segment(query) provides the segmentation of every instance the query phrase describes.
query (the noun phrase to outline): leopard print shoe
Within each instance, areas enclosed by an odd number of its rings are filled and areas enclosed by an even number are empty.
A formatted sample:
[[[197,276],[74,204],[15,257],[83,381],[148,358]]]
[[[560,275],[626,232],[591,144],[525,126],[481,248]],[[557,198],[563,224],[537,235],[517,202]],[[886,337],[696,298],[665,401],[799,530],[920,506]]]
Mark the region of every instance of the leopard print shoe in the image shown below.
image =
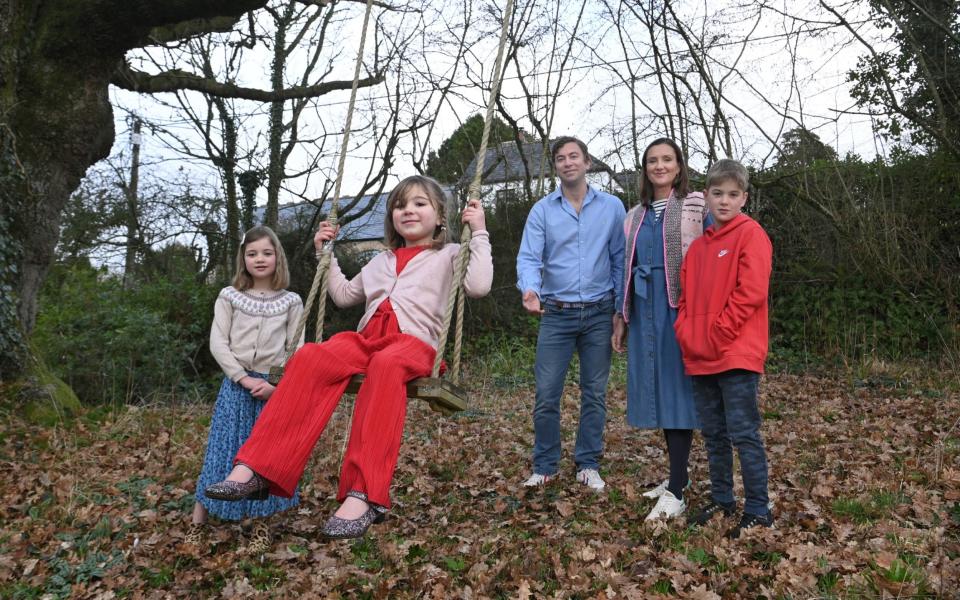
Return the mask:
[[[258,555],[268,552],[272,546],[272,534],[268,525],[261,521],[259,521],[254,524],[246,545],[243,550],[244,553],[250,555]]]

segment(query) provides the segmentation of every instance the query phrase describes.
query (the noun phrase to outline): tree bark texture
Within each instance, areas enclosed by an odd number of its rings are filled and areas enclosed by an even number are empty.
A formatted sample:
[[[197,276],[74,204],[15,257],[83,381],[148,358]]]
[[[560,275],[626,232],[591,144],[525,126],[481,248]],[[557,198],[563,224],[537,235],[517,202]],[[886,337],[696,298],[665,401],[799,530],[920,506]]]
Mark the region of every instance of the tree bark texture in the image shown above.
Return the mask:
[[[203,20],[218,17],[236,17],[266,4],[264,0],[0,0],[0,130],[6,142],[2,147],[14,149],[2,172],[17,171],[21,176],[0,176],[0,197],[4,204],[1,222],[11,222],[0,233],[17,247],[17,268],[7,278],[16,302],[15,322],[0,309],[0,330],[18,330],[28,335],[35,322],[38,294],[58,241],[62,208],[90,166],[107,156],[114,140],[113,114],[107,90],[114,73],[123,68],[125,52],[151,43],[151,30],[189,24],[188,29],[204,30]],[[17,350],[4,345],[0,360],[8,360]],[[17,374],[0,368],[0,379],[9,379]]]

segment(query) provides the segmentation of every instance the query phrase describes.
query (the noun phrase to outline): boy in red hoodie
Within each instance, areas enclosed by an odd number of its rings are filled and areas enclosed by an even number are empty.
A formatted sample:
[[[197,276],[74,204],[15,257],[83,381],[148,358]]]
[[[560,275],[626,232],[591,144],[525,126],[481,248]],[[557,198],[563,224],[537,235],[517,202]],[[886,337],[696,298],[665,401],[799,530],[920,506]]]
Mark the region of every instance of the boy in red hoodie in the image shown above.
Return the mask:
[[[757,402],[757,384],[763,371],[768,345],[768,289],[772,263],[772,245],[761,225],[741,212],[747,199],[748,173],[738,161],[724,159],[716,162],[707,173],[706,201],[716,223],[691,245],[683,263],[680,277],[681,297],[674,327],[687,374],[693,376],[693,395],[707,450],[711,483],[711,501],[687,521],[701,526],[717,514],[734,515],[736,508],[733,487],[733,458],[731,444],[736,447],[740,460],[745,496],[744,510],[738,525],[727,533],[728,537],[738,538],[742,529],[758,526],[773,526],[773,517],[768,506],[768,470],[765,449],[760,433],[761,419]]]

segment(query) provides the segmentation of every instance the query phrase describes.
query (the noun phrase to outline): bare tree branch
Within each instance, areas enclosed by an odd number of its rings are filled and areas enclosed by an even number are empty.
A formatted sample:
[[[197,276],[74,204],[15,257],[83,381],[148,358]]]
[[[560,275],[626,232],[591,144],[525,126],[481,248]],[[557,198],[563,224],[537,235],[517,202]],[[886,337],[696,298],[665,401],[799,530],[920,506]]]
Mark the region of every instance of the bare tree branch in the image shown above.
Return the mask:
[[[235,84],[220,82],[178,69],[169,70],[158,74],[151,74],[134,69],[124,62],[118,68],[111,79],[111,83],[122,89],[143,93],[153,93],[174,92],[180,90],[190,90],[225,98],[235,98],[266,102],[321,96],[334,91],[350,89],[353,81],[343,80],[324,82],[308,86],[300,86],[274,91],[243,87]],[[359,87],[369,87],[384,82],[383,71],[362,79],[358,82]]]

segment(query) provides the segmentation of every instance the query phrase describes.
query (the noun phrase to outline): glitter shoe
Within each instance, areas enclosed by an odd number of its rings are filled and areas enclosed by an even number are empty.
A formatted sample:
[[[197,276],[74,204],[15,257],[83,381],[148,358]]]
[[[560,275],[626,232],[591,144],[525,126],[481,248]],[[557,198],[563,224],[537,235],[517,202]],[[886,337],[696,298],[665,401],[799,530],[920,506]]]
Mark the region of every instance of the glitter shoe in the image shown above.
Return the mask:
[[[254,500],[266,500],[269,495],[270,483],[251,469],[253,475],[247,482],[223,481],[209,486],[203,491],[207,498],[227,501]],[[240,465],[244,463],[236,463]]]

